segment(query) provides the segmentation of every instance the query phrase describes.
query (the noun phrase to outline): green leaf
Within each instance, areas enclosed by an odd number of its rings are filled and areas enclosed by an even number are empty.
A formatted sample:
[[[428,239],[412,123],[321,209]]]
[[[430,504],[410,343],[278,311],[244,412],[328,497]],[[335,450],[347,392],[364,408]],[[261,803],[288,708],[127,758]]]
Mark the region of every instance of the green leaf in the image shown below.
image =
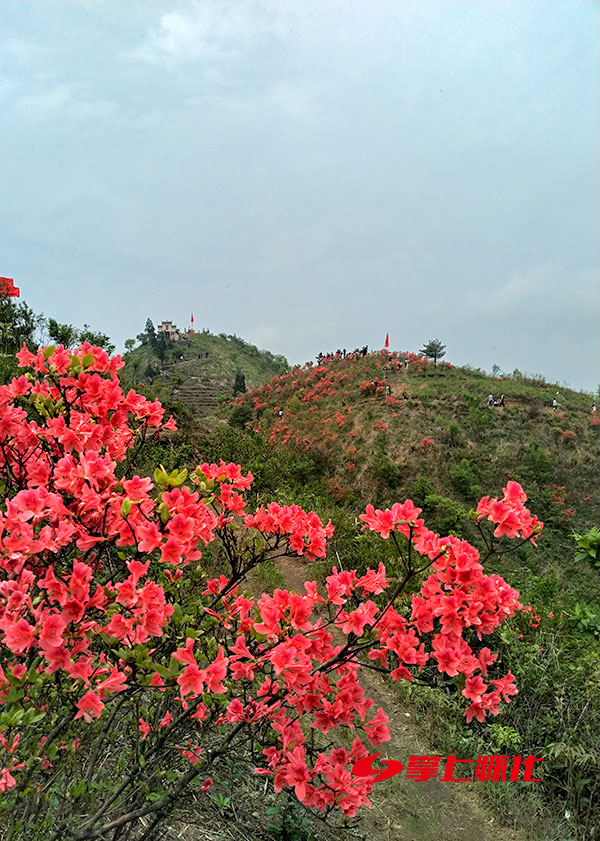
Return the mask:
[[[69,797],[78,797],[85,792],[86,785],[85,780],[81,779],[78,783],[71,787],[69,791]]]
[[[173,656],[171,656],[169,665],[170,673],[170,677],[178,676],[183,667],[179,662],[180,661],[175,660]]]
[[[168,484],[168,477],[165,469],[161,466],[155,469],[154,474],[154,479],[157,484],[164,486]]]
[[[135,661],[137,666],[141,668],[148,666],[152,666],[152,662],[148,654],[147,650],[144,649],[136,651],[136,656]]]
[[[164,666],[153,661],[152,664],[152,668],[162,677],[166,679],[172,677],[170,670]]]

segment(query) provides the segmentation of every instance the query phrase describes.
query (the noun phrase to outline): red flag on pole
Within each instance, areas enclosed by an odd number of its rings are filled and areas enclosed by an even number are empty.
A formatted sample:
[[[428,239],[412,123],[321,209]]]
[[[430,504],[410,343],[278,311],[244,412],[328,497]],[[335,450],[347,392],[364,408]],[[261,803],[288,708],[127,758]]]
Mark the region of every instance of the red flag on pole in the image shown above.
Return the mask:
[[[192,310],[191,317],[191,322],[192,324],[194,323],[194,319],[193,312]]]
[[[386,333],[385,345],[384,346],[385,348],[389,348],[389,335],[390,334]]]

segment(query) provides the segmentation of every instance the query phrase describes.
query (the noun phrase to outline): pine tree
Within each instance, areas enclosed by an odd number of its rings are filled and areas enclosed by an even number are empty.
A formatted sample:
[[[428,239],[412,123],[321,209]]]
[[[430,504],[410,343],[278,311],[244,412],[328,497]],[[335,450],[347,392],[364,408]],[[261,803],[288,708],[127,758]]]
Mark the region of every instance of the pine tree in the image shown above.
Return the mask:
[[[235,378],[233,389],[233,395],[234,397],[241,393],[245,393],[247,390],[245,382],[245,376],[243,372],[238,370],[236,373]]]
[[[425,356],[434,360],[434,365],[437,365],[437,360],[441,358],[445,355],[445,350],[446,346],[438,339],[433,339],[426,343],[420,351]]]
[[[151,319],[149,317],[146,322],[145,329],[148,341],[150,345],[153,349],[156,349],[157,343],[157,337],[154,325]]]

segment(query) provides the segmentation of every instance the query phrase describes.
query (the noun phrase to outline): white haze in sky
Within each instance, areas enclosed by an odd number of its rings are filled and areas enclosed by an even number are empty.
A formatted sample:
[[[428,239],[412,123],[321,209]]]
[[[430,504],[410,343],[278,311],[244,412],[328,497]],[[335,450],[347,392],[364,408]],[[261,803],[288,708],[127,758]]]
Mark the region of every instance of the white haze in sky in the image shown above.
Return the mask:
[[[0,2],[0,274],[13,277],[31,308],[69,323],[87,323],[110,334],[118,345],[142,330],[147,317],[187,325],[193,309],[196,327],[233,333],[298,363],[338,347],[381,346],[388,331],[392,348],[416,350],[434,336],[446,343],[448,361],[485,368],[519,369],[592,391],[598,384],[599,237],[599,4],[573,1],[442,2],[130,2]]]

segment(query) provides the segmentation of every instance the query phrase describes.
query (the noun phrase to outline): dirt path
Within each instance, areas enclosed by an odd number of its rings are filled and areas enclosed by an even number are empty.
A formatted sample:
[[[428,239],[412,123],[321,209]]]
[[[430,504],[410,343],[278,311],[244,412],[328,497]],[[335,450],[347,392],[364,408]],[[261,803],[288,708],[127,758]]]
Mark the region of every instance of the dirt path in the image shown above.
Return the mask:
[[[499,841],[505,839],[524,841],[524,835],[520,832],[500,825],[481,802],[475,790],[477,784],[459,783],[444,783],[434,780],[418,783],[408,780],[402,774],[376,785],[371,796],[373,807],[361,810],[358,828],[365,841]],[[391,740],[382,747],[382,756],[406,762],[411,754],[422,755],[435,753],[418,735],[411,712],[400,707],[393,683],[376,672],[364,670],[361,676],[361,683],[375,703],[375,707],[382,707],[390,719]],[[299,558],[284,558],[277,563],[287,588],[304,593],[304,581],[311,577],[308,564]]]

